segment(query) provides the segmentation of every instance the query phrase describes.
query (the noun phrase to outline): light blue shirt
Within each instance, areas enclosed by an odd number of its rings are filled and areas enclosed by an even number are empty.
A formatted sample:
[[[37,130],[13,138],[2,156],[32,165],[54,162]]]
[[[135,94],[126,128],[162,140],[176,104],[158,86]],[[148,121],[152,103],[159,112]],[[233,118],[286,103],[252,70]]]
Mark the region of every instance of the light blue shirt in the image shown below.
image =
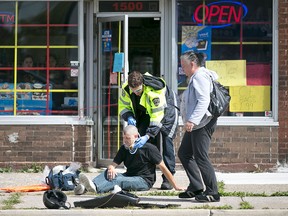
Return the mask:
[[[183,118],[184,123],[188,121],[194,123],[193,131],[194,130],[204,127],[212,118],[212,114],[208,111],[208,107],[210,102],[210,94],[213,89],[211,78],[217,80],[218,76],[215,71],[211,71],[201,66],[191,77],[187,88],[183,94],[183,102],[184,102],[183,106],[184,110],[182,110]]]

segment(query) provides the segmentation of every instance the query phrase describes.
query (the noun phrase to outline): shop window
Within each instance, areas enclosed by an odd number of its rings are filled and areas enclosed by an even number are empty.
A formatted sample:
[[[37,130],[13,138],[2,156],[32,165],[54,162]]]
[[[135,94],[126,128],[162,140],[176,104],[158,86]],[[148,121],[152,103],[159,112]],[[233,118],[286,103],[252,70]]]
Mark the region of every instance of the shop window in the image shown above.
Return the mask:
[[[207,57],[205,66],[208,68],[217,72],[219,76],[219,81],[227,87],[232,97],[229,109],[223,116],[264,116],[268,117],[272,116],[272,22],[273,0],[259,0],[251,1],[247,0],[231,1],[209,1],[177,0],[178,22],[178,51],[180,57],[181,53],[191,50],[205,53]],[[178,90],[179,96],[187,88],[187,80],[181,69],[180,61],[178,61],[179,68],[178,75]]]
[[[1,37],[0,44],[0,115],[78,115],[78,71],[71,68],[71,61],[78,61],[78,2],[58,1],[47,2],[43,1],[36,2],[34,1],[27,1],[23,2],[19,1],[7,1],[5,2],[0,2],[0,33]]]

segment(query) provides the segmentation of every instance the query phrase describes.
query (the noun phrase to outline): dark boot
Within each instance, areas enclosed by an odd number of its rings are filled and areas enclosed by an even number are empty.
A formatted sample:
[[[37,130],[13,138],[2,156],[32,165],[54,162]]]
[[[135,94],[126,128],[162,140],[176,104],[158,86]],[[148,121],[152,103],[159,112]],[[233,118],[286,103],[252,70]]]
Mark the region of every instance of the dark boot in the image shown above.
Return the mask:
[[[169,190],[173,189],[173,187],[170,183],[166,178],[164,178],[162,183],[161,186],[161,190]]]

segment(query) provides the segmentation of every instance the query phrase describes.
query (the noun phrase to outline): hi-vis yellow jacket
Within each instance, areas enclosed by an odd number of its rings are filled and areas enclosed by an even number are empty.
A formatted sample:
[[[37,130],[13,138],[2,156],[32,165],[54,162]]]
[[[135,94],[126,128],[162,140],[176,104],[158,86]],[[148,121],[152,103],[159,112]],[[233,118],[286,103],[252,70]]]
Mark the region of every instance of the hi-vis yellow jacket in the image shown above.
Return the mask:
[[[143,84],[143,92],[140,99],[140,105],[146,108],[146,112],[150,117],[150,124],[146,132],[149,136],[154,137],[158,134],[160,130],[164,132],[167,136],[172,137],[176,136],[176,132],[178,125],[178,118],[179,114],[178,101],[175,93],[170,89],[166,85],[165,81],[161,78],[155,77],[148,73],[143,74],[144,79]],[[142,120],[136,118],[135,107],[132,105],[136,103],[132,100],[131,96],[132,92],[129,88],[128,83],[124,83],[122,87],[122,92],[119,101],[119,113],[124,120],[127,121],[128,117],[133,116],[137,122]]]

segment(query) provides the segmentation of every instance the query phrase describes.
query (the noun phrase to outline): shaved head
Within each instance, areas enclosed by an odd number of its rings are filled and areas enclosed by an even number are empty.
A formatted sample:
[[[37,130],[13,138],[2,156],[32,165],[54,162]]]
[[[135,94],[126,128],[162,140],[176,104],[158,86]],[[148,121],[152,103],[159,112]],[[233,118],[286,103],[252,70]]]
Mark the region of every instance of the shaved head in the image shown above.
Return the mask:
[[[138,130],[135,126],[131,125],[126,126],[123,130],[123,144],[127,150],[128,149],[133,148],[135,142],[138,137]]]
[[[123,133],[129,135],[137,135],[138,137],[138,130],[135,126],[131,125],[126,126],[123,130]]]

